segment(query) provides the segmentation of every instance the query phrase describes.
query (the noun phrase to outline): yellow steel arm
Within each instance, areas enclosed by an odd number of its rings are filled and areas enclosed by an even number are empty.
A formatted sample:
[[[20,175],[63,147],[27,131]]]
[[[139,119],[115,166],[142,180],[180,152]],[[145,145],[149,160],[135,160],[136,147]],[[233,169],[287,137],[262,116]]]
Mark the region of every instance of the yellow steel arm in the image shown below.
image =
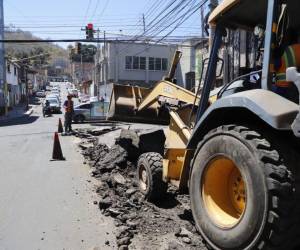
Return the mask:
[[[158,83],[157,83],[153,89],[145,98],[140,104],[138,107],[138,111],[140,111],[147,108],[156,102],[158,102],[159,98],[165,98],[171,100],[175,103],[177,101],[190,104],[193,104],[195,98],[195,94],[194,93],[168,81],[162,81]],[[198,99],[196,103],[198,103],[199,99],[200,98],[196,98]]]

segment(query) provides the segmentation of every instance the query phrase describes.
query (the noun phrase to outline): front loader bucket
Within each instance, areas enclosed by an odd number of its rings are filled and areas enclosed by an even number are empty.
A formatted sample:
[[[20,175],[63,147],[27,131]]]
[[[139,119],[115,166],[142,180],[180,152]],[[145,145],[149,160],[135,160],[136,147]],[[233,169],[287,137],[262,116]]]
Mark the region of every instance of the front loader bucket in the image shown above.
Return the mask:
[[[169,124],[169,116],[168,112],[163,112],[159,111],[157,103],[154,104],[141,111],[137,111],[138,106],[143,100],[152,90],[152,89],[134,86],[122,85],[114,84],[113,87],[109,107],[107,116],[107,120],[119,121],[132,122],[151,123],[160,124]]]

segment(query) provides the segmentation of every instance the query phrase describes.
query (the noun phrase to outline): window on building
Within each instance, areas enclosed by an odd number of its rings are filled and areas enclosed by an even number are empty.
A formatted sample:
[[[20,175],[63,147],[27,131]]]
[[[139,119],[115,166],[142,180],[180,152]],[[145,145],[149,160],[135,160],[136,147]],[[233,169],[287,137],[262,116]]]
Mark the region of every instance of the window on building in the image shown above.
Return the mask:
[[[151,57],[149,57],[149,70],[155,70],[155,65],[154,67],[155,63],[155,58]]]
[[[155,70],[158,70],[156,71],[161,70],[162,67],[161,60],[162,62],[161,58],[155,58]]]
[[[162,71],[166,71],[168,67],[168,59],[166,58],[162,58]]]
[[[139,64],[140,62],[139,57],[134,56],[133,59],[133,69],[140,69],[140,65]]]
[[[126,56],[125,61],[125,65],[126,63],[125,68],[128,69],[132,69],[132,57],[130,56]]]
[[[14,66],[14,74],[16,77],[17,73],[17,68],[18,67]]]
[[[140,68],[141,70],[145,70],[146,68],[146,57],[140,57]]]
[[[9,62],[7,65],[7,69],[8,73],[11,73],[11,68]]]
[[[128,69],[141,70],[145,70],[146,68],[146,57],[129,56],[126,56],[125,61],[125,68]]]
[[[166,71],[168,67],[168,59],[166,58],[156,58],[150,57],[149,60],[149,70],[162,71]]]

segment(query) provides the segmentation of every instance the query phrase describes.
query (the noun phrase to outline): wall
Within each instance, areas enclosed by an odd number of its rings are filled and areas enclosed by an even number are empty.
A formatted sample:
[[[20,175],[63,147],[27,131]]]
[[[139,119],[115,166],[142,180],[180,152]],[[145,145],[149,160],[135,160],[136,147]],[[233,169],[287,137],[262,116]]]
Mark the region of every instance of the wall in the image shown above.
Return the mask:
[[[71,69],[73,77],[75,81],[75,83],[79,83],[83,81],[88,81],[93,79],[93,71],[95,66],[94,63],[90,63],[84,62],[83,61],[82,66],[80,62],[72,62],[71,65]]]
[[[21,97],[21,95],[19,85],[19,75],[18,77],[19,72],[19,68],[16,64],[6,61],[6,81],[8,85],[8,106],[11,107],[15,106],[15,105],[19,104]]]
[[[124,84],[133,84],[147,86],[153,86],[153,84],[161,79],[168,74],[169,66],[173,58],[176,48],[176,46],[157,45],[151,44],[125,43],[114,43],[116,42],[107,44],[105,52],[102,48],[102,51],[100,57],[102,61],[101,64],[101,76],[100,80],[101,84],[105,82],[106,79],[107,82],[112,82]],[[126,69],[125,64],[126,56],[133,56],[146,57],[146,69]],[[153,70],[149,70],[149,57],[160,58],[168,58],[168,66],[166,70],[161,70],[157,71]],[[181,75],[182,74],[178,74],[180,79],[178,80],[179,84],[182,82]],[[107,58],[107,62],[104,58],[106,54]]]

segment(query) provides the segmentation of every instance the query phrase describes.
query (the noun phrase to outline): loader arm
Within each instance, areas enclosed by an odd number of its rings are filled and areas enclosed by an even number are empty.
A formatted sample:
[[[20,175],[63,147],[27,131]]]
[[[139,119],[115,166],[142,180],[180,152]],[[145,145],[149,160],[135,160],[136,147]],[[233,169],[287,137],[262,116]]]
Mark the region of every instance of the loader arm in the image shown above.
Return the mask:
[[[182,52],[177,50],[174,55],[171,66],[169,71],[168,76],[165,77],[164,80],[173,82],[174,80],[175,75],[177,67],[179,63],[182,56]]]
[[[181,103],[191,104],[193,103],[195,98],[195,94],[193,92],[189,91],[184,88],[177,85],[168,81],[162,81],[158,83],[157,83],[155,87],[153,89],[144,99],[139,105],[137,110],[140,111],[144,110],[156,103],[160,104],[165,103],[171,106],[177,106]],[[199,97],[198,100],[196,101],[199,101]]]

